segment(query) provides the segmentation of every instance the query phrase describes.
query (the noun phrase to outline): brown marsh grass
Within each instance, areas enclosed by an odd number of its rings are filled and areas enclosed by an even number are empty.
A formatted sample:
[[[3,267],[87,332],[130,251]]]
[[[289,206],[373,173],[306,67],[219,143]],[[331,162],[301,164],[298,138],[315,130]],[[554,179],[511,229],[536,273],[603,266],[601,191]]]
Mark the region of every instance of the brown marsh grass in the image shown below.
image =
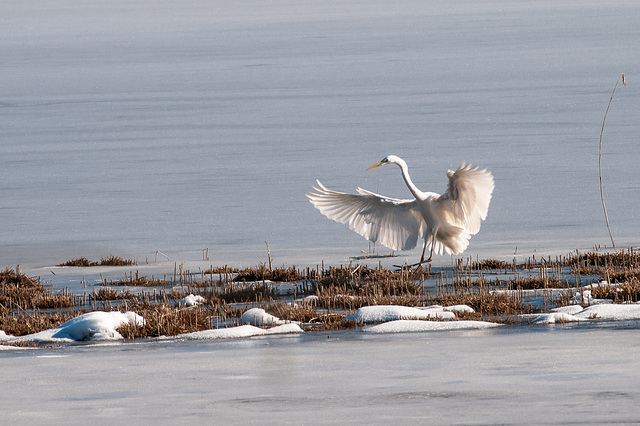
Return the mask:
[[[353,328],[357,325],[355,321],[345,321],[345,315],[336,313],[320,313],[314,307],[309,304],[296,305],[292,305],[288,303],[277,302],[268,305],[264,308],[267,312],[284,320],[302,322],[305,329],[323,331],[345,329]]]
[[[48,329],[57,327],[65,322],[70,320],[78,315],[78,311],[73,311],[41,312],[40,310],[28,311],[11,312],[3,306],[0,306],[0,329],[9,335],[20,336],[39,332]]]
[[[74,296],[66,293],[60,294],[52,294],[42,285],[38,281],[12,269],[7,268],[0,273],[0,305],[8,309],[17,309],[24,310],[40,308],[41,309],[48,309],[72,307],[76,305],[76,301]]]
[[[478,318],[485,316],[496,317],[494,316],[518,315],[532,312],[531,306],[524,305],[518,297],[505,293],[485,291],[487,292],[470,292],[450,294],[439,296],[430,300],[431,302],[445,306],[464,304],[468,305],[477,312],[471,316]]]
[[[621,283],[614,285],[609,284],[605,285],[600,285],[591,289],[591,293],[594,298],[603,299],[609,299],[613,301],[613,303],[637,303],[640,299],[640,279],[636,276],[630,277],[632,278],[627,279]]]
[[[96,301],[119,300],[130,300],[135,298],[136,296],[134,295],[128,290],[121,291],[119,292],[113,289],[106,287],[108,288],[101,288],[96,291],[94,287],[94,291],[92,295],[92,299]]]
[[[614,252],[589,252],[583,253],[577,252],[567,258],[567,265],[578,270],[594,270],[609,269],[620,270],[618,269],[636,270],[640,269],[640,253],[637,249],[632,248]]]
[[[123,280],[111,283],[105,281],[83,300],[68,293],[53,294],[38,281],[8,268],[0,273],[0,329],[10,334],[23,335],[55,327],[87,310],[87,297],[93,308],[129,310],[137,313],[146,319],[146,326],[126,325],[119,331],[127,338],[153,337],[186,333],[234,323],[248,307],[261,307],[279,318],[298,322],[313,330],[329,330],[356,327],[355,323],[343,319],[363,306],[386,305],[420,306],[466,304],[475,310],[475,314],[455,314],[460,318],[491,319],[530,313],[535,309],[523,302],[521,290],[576,287],[564,274],[569,270],[577,276],[599,277],[617,285],[600,285],[591,289],[594,297],[610,299],[617,303],[640,301],[640,254],[633,250],[611,253],[576,253],[554,260],[550,258],[528,259],[523,265],[495,260],[459,262],[452,267],[433,275],[430,268],[390,270],[381,267],[373,268],[362,265],[298,270],[294,267],[268,269],[262,264],[257,267],[240,270],[226,266],[202,272],[203,281],[194,281],[198,274],[184,274],[180,267],[180,281],[170,281],[145,277],[131,271]],[[206,303],[193,307],[181,306],[178,301],[191,293],[204,296]],[[127,289],[118,291],[110,286],[126,286],[159,287],[134,295]],[[316,295],[312,303],[293,304],[292,299],[305,295]],[[559,295],[548,304],[567,304],[570,297]],[[436,287],[424,287],[426,280],[438,280]],[[293,282],[284,286],[265,281]],[[220,279],[214,280],[213,274],[220,274]]]
[[[269,269],[265,267],[262,263],[258,268],[247,268],[238,271],[234,281],[241,282],[254,282],[267,280],[277,282],[288,282],[299,281],[304,278],[296,268],[295,266],[289,267],[284,267]]]
[[[182,307],[178,307],[172,304],[163,303],[149,304],[150,303],[137,302],[128,305],[128,310],[132,311],[145,318],[145,325],[141,326],[133,324],[127,324],[118,328],[118,332],[126,339],[143,338],[165,336],[175,336],[175,335],[210,329],[211,325],[209,318],[210,314],[206,306]]]
[[[135,265],[135,261],[130,259],[124,259],[120,257],[111,255],[106,258],[101,258],[100,262],[94,261],[90,261],[84,257],[73,259],[57,265],[62,267],[67,266],[79,267],[100,266],[130,266]]]

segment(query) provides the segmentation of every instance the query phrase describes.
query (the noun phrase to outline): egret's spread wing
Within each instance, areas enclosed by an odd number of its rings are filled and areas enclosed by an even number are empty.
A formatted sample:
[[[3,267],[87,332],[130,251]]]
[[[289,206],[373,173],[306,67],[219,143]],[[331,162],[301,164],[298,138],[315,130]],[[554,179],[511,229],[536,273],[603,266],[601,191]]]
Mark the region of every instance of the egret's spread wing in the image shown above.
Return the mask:
[[[399,200],[386,197],[358,188],[358,195],[344,193],[330,190],[317,181],[319,187],[314,187],[315,192],[307,195],[311,202],[323,215],[337,222],[346,224],[354,231],[373,242],[379,242],[392,250],[408,250],[415,247],[418,239],[423,236],[426,229],[426,224],[420,212],[417,200]]]
[[[486,219],[494,185],[493,175],[486,169],[479,169],[463,162],[455,172],[449,170],[447,174],[449,181],[447,192],[439,197],[436,201],[442,212],[446,214],[448,221],[455,225],[464,227],[472,236],[479,231],[482,220]]]

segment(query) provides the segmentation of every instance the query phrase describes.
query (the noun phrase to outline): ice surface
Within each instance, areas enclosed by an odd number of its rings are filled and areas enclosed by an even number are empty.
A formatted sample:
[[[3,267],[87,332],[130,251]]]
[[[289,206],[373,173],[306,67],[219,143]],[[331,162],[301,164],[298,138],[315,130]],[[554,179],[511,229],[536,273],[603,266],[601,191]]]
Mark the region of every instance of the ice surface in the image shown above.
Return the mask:
[[[618,246],[633,245],[640,239],[637,153],[640,67],[640,3],[636,1],[509,1],[303,2],[286,0],[235,2],[170,1],[138,2],[81,2],[5,1],[0,18],[0,201],[0,258],[5,266],[20,264],[63,289],[70,280],[66,272],[46,267],[80,256],[96,259],[111,254],[138,258],[142,270],[159,249],[170,257],[145,270],[171,274],[176,263],[200,261],[209,247],[207,264],[249,266],[267,261],[263,241],[269,241],[273,261],[297,265],[338,264],[369,246],[362,238],[316,213],[304,196],[317,177],[335,190],[352,191],[358,186],[398,198],[410,196],[397,170],[363,171],[389,153],[405,157],[418,187],[439,192],[446,190],[445,171],[465,160],[491,169],[497,185],[487,219],[464,255],[509,260],[534,254],[560,254],[608,243],[597,183],[597,148],[604,110],[617,77],[625,71],[628,85],[618,87],[604,129],[603,180],[612,231]],[[293,423],[572,424],[639,423],[640,370],[638,366],[637,323],[608,328],[603,320],[545,327],[501,327],[433,333],[306,333],[245,339],[129,344],[106,348],[93,345],[2,352],[1,413],[7,424],[166,423],[168,418],[193,423]],[[584,318],[635,318],[636,312],[609,311],[603,305],[586,312]],[[418,249],[384,262],[415,262]],[[439,265],[454,261],[444,256],[434,260]],[[100,280],[98,269],[86,279]]]
[[[306,424],[310,423],[365,424],[637,424],[640,420],[637,404],[640,387],[637,329],[607,326],[605,321],[596,326],[512,327],[421,333],[364,333],[356,331],[270,335],[247,339],[184,340],[110,345],[76,345],[70,347],[1,351],[2,381],[0,400],[3,422],[10,424],[105,424],[182,422],[228,424]]]

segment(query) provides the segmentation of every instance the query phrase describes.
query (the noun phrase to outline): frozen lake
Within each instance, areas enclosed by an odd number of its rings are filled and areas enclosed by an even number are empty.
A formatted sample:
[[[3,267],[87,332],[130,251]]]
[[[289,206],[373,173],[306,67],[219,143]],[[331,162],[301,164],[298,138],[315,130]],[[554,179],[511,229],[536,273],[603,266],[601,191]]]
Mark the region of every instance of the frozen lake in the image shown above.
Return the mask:
[[[640,6],[636,1],[578,2],[552,1],[528,2],[487,1],[374,3],[357,1],[321,2],[142,2],[13,2],[4,6],[0,22],[0,223],[0,258],[5,265],[50,265],[81,256],[92,258],[113,254],[145,260],[160,250],[176,261],[199,260],[207,247],[212,263],[248,266],[266,260],[265,240],[277,264],[316,264],[323,260],[336,263],[369,248],[366,240],[320,215],[304,196],[319,177],[329,188],[350,192],[359,186],[401,199],[410,196],[396,168],[364,170],[391,152],[407,159],[417,186],[442,193],[446,187],[445,171],[464,160],[491,169],[497,184],[487,220],[465,254],[499,258],[534,252],[549,254],[609,243],[598,188],[598,141],[604,113],[615,81],[624,71],[629,85],[618,87],[606,125],[603,162],[605,190],[613,234],[620,246],[638,243],[640,173],[635,156],[639,130],[638,53]],[[407,259],[420,256],[417,248]]]
[[[1,374],[0,403],[4,420],[12,424],[57,423],[70,424],[140,422],[149,424],[214,422],[218,424],[307,424],[326,423],[343,424],[398,423],[441,424],[623,424],[640,422],[637,404],[640,396],[637,328],[606,326],[566,326],[522,328],[502,328],[479,331],[371,335],[360,332],[308,333],[302,335],[226,341],[96,345],[81,345],[59,349],[19,352],[0,351]]]
[[[212,265],[250,266],[266,261],[266,240],[275,264],[339,263],[369,247],[363,238],[318,214],[305,197],[317,178],[332,189],[351,193],[358,186],[398,198],[410,197],[397,168],[364,170],[390,153],[408,161],[414,182],[423,190],[445,191],[447,169],[466,161],[491,169],[497,183],[487,219],[464,255],[507,259],[535,252],[546,255],[609,244],[598,188],[598,142],[604,113],[616,79],[625,72],[628,86],[618,86],[605,127],[603,160],[605,193],[612,231],[618,246],[636,245],[640,237],[640,171],[636,157],[640,104],[640,4],[636,1],[404,1],[400,2],[251,0],[244,2],[167,1],[57,2],[37,1],[4,3],[0,28],[0,267],[21,265],[27,273],[48,276],[59,287],[81,278],[72,274],[49,275],[49,266],[82,256],[95,259],[112,254],[152,262],[158,249],[172,258],[165,266],[149,265],[153,273],[171,273],[175,262],[198,262],[207,248]],[[207,342],[151,342],[0,352],[2,417],[13,424],[146,422],[295,423],[574,423],[638,423],[639,380],[637,323],[625,324],[506,328],[484,331],[368,335],[357,331]],[[393,262],[414,261],[420,254],[418,248]]]

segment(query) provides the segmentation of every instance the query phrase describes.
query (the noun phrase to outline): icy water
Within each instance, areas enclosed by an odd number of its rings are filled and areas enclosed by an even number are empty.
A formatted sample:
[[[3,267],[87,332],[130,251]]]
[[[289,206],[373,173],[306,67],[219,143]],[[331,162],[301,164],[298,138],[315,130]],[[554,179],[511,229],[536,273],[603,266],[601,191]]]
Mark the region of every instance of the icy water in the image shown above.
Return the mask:
[[[604,180],[612,231],[619,245],[635,245],[639,237],[637,142],[640,106],[638,53],[640,6],[636,1],[593,2],[539,1],[464,1],[453,4],[431,1],[378,2],[342,1],[305,2],[280,1],[218,2],[11,2],[3,6],[0,22],[0,260],[6,265],[49,265],[80,256],[95,258],[111,254],[151,260],[158,249],[175,261],[198,260],[207,247],[212,263],[248,266],[266,260],[265,240],[277,264],[340,262],[369,248],[365,239],[318,214],[304,196],[317,178],[332,189],[352,192],[359,186],[401,199],[410,196],[396,167],[364,171],[390,152],[407,159],[415,183],[424,190],[445,191],[447,170],[465,160],[491,169],[497,184],[487,220],[466,254],[502,258],[535,251],[546,254],[609,244],[598,189],[598,142],[604,113],[616,79],[625,72],[628,85],[618,87],[606,125],[603,156]],[[417,248],[406,259],[420,256]]]
[[[518,329],[502,328],[489,331],[441,332],[369,336],[358,332],[321,333],[233,341],[156,343],[99,346],[91,345],[21,354],[0,353],[0,363],[3,385],[0,389],[0,404],[4,421],[13,424],[109,424],[127,422],[147,424],[410,424],[637,424],[640,383],[637,330],[620,327],[558,326],[551,328]]]
[[[172,1],[53,2],[37,1],[4,3],[0,24],[0,267],[20,265],[30,274],[46,275],[58,288],[82,277],[48,273],[51,265],[82,256],[95,259],[112,254],[154,263],[157,250],[169,256],[164,274],[173,272],[174,262],[197,262],[208,248],[210,263],[247,266],[266,261],[266,240],[275,264],[340,263],[370,247],[360,236],[318,214],[304,196],[318,178],[331,189],[351,192],[358,186],[398,198],[410,197],[396,167],[364,171],[389,153],[407,159],[415,183],[424,190],[445,191],[447,170],[465,160],[491,169],[497,185],[487,219],[464,255],[507,259],[532,253],[555,254],[609,243],[598,188],[598,142],[604,113],[616,80],[624,72],[628,86],[618,85],[604,132],[604,188],[612,231],[619,247],[638,244],[640,170],[637,166],[640,100],[640,4],[636,1],[413,1],[391,2],[339,1],[306,2],[281,0],[236,2]],[[138,420],[150,422],[291,423],[569,423],[638,422],[637,326],[543,328],[539,327],[477,332],[425,333],[371,336],[356,332],[215,342],[140,343],[2,352],[0,363],[2,416],[13,424],[106,422]],[[416,249],[393,262],[413,261],[420,253]]]

